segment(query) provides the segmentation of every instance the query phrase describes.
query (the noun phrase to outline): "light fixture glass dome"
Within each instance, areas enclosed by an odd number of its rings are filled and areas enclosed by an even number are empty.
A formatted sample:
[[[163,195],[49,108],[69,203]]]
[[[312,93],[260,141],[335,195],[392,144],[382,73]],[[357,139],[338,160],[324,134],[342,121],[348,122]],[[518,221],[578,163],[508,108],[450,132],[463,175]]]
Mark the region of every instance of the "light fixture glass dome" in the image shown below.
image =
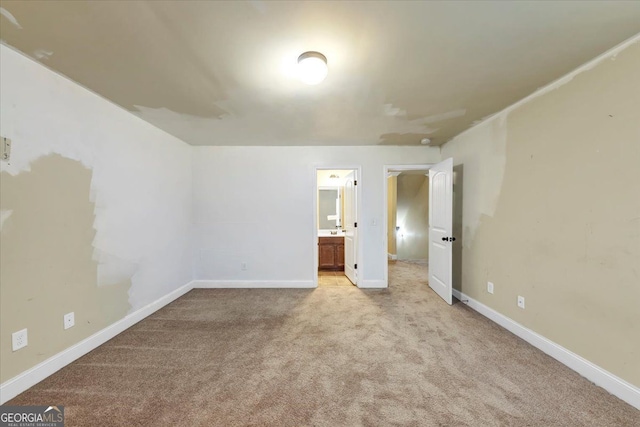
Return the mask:
[[[314,85],[318,84],[324,80],[328,73],[327,60],[325,56],[318,52],[313,51],[309,51],[302,54],[298,57],[298,78],[304,83],[310,85]]]

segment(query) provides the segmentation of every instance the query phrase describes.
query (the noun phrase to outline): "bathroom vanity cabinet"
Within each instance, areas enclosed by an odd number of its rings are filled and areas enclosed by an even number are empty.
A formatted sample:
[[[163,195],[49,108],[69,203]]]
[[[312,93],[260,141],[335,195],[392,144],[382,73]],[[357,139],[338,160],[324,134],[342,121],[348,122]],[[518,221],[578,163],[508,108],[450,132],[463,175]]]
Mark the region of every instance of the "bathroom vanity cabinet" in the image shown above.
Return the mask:
[[[318,252],[319,256],[319,270],[327,270],[340,271],[344,270],[344,236],[333,236],[331,237],[319,237],[319,241],[318,244],[319,248]]]

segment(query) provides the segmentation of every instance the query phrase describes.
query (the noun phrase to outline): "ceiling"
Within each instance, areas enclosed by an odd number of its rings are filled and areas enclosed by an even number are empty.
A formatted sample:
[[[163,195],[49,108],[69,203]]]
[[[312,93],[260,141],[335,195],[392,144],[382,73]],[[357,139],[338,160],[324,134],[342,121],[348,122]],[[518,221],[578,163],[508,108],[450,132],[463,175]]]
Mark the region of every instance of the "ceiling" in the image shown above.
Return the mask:
[[[640,2],[590,1],[549,2],[499,1],[453,2],[394,2],[156,1],[1,1],[0,36],[3,42],[192,145],[419,145],[422,138],[430,138],[438,146],[478,121],[506,107],[640,31]],[[298,54],[308,50],[320,51],[328,58],[329,76],[318,86],[306,86],[292,76]]]

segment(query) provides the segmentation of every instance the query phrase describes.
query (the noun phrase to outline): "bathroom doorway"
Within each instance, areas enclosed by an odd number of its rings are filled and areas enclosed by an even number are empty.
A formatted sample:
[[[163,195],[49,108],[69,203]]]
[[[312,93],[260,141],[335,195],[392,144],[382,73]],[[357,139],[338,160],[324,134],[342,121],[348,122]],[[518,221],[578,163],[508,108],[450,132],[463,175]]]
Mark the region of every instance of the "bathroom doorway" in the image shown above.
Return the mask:
[[[358,256],[359,252],[357,220],[357,215],[359,202],[358,191],[359,168],[316,168],[315,203],[314,213],[315,247],[315,268],[316,282],[319,287],[358,286]]]

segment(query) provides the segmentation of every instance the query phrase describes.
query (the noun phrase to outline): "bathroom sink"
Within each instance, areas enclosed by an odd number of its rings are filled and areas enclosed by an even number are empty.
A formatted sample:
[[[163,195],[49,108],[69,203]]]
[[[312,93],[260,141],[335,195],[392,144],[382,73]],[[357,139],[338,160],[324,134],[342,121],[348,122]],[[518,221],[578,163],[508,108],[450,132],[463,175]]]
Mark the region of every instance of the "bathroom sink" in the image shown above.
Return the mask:
[[[318,230],[318,236],[321,237],[341,237],[345,235],[343,230]]]

